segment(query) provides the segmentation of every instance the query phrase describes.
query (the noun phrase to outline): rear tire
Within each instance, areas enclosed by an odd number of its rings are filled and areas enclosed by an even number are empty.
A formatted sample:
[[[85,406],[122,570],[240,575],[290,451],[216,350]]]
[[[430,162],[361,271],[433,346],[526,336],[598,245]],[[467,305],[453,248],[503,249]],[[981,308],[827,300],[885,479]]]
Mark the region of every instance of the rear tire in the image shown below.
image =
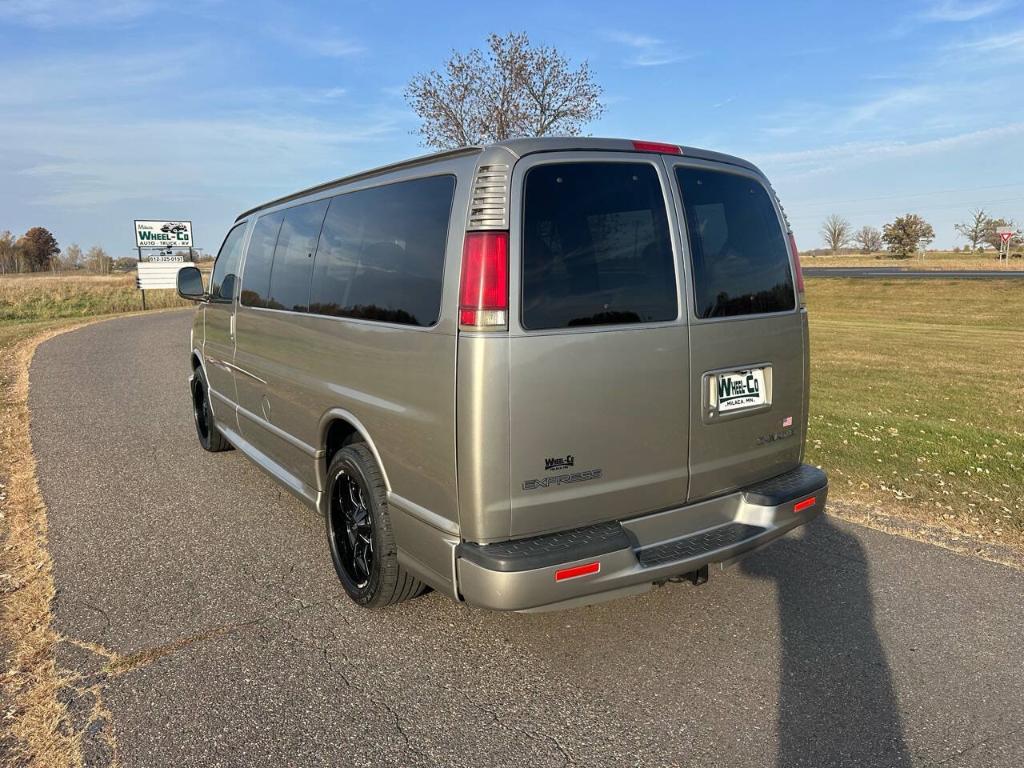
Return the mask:
[[[215,417],[210,403],[209,388],[201,367],[197,367],[194,371],[194,375],[191,385],[191,391],[194,421],[199,442],[203,449],[209,452],[219,452],[231,449],[230,444],[217,427]]]
[[[398,552],[392,530],[383,478],[371,451],[364,443],[353,443],[340,450],[333,456],[328,469],[328,499],[326,525],[329,549],[335,570],[346,592],[355,603],[366,608],[379,608],[398,603],[417,596],[424,591],[424,584],[409,574],[398,562]]]

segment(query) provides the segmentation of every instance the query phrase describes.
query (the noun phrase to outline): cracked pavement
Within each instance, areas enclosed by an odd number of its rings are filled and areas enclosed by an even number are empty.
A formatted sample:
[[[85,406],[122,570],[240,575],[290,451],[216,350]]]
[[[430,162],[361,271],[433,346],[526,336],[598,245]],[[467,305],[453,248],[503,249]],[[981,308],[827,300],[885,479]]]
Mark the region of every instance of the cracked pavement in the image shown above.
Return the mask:
[[[561,613],[526,615],[476,611],[433,593],[388,610],[369,613],[349,603],[331,569],[321,519],[289,496],[236,451],[207,455],[196,444],[186,388],[189,311],[109,321],[58,337],[40,346],[31,369],[32,438],[48,517],[56,587],[53,622],[63,638],[56,657],[66,684],[62,691],[88,765],[157,766],[554,766],[577,765],[883,766],[920,765],[1015,767],[1024,764],[1024,572],[826,518],[712,578],[702,588],[672,584],[641,596]]]

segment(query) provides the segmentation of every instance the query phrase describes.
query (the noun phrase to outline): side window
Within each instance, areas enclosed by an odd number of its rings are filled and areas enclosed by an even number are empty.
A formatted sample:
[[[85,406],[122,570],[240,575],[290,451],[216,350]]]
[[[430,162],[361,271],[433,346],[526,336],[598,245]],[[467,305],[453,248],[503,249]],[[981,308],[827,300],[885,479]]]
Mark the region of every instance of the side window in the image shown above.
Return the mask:
[[[277,212],[262,217],[256,222],[249,244],[243,269],[241,297],[241,303],[246,306],[257,307],[269,307],[269,289],[274,250],[284,216],[284,212]]]
[[[795,296],[789,255],[778,215],[764,186],[752,178],[738,174],[694,168],[678,167],[676,173],[686,218],[693,267],[696,313],[701,318],[722,317],[786,311],[795,309]]]
[[[331,200],[316,253],[310,303],[310,312],[327,315],[357,318],[420,326],[432,326],[439,318],[446,245],[455,181],[453,176],[439,176],[391,184],[341,195]]]
[[[223,243],[217,257],[212,274],[210,286],[210,297],[212,301],[230,302],[234,299],[238,278],[238,269],[242,252],[242,245],[246,224],[240,223],[230,230]]]
[[[268,304],[270,308],[304,312],[308,310],[311,277],[313,269],[313,258],[329,201],[323,200],[300,205],[286,210],[277,240],[271,272]]]
[[[532,330],[665,321],[677,318],[677,294],[674,262],[664,196],[655,168],[648,163],[582,162],[545,164],[534,167],[527,173],[524,188],[522,267],[522,327]]]

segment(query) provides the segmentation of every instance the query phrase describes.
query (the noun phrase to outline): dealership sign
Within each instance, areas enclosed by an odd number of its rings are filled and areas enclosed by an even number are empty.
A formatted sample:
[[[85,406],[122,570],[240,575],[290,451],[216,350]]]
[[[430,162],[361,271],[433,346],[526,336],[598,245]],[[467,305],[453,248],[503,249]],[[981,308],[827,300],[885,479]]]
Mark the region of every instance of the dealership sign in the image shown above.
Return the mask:
[[[147,247],[154,248],[193,247],[192,226],[190,221],[165,221],[135,220],[136,245],[140,248]]]

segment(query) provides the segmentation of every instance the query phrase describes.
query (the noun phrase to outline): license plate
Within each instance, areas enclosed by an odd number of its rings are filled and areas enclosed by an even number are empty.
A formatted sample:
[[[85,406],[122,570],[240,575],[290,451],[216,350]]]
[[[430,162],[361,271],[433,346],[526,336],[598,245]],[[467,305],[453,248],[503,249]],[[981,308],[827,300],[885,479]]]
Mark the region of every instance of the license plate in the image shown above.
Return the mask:
[[[757,407],[764,404],[766,400],[764,368],[755,368],[751,369],[717,374],[716,389],[717,410],[720,414]]]

